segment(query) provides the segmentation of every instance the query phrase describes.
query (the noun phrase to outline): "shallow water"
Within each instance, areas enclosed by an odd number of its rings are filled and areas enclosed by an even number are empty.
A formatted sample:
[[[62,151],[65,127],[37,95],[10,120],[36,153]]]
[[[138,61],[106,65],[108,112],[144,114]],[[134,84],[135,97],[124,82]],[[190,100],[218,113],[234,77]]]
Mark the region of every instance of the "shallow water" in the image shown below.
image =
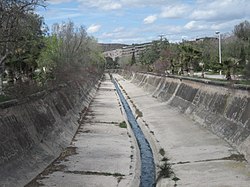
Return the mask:
[[[128,121],[132,129],[135,136],[140,149],[141,165],[141,166],[140,187],[154,187],[155,185],[155,165],[152,151],[150,146],[142,131],[137,122],[135,117],[132,112],[132,111],[122,93],[116,81],[114,79],[113,81],[114,85],[122,103],[122,105],[126,113]]]

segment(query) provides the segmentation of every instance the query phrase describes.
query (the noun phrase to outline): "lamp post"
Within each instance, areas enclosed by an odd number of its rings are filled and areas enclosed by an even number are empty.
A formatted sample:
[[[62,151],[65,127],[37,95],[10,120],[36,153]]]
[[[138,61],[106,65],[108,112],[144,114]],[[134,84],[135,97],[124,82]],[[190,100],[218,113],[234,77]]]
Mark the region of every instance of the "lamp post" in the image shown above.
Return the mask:
[[[217,34],[219,38],[219,63],[221,64],[222,63],[221,50],[221,36],[220,31],[216,31],[215,34]],[[221,76],[222,72],[220,69],[220,74]]]

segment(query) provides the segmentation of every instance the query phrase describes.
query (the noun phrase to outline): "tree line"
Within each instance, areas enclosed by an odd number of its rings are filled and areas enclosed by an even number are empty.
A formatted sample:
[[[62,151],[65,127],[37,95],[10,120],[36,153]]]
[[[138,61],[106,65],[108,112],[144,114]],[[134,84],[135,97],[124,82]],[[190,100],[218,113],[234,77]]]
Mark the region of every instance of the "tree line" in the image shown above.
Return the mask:
[[[135,59],[134,54],[128,60],[128,57],[123,57],[117,60],[124,68],[131,69],[138,71],[148,71],[160,73],[166,73],[182,75],[190,75],[194,72],[201,72],[203,77],[205,72],[213,74],[218,74],[221,70],[228,80],[232,80],[232,75],[242,75],[245,79],[250,79],[250,24],[247,20],[234,27],[232,34],[228,35],[222,35],[221,43],[222,49],[222,63],[219,63],[218,44],[218,37],[206,37],[197,39],[194,41],[183,41],[179,43],[169,43],[168,39],[161,38],[161,40],[153,41],[151,46],[141,53]]]
[[[25,92],[34,91],[34,87],[41,90],[45,86],[54,86],[60,82],[65,82],[71,80],[77,80],[84,76],[87,72],[97,72],[103,70],[105,59],[102,57],[101,50],[98,46],[96,39],[88,35],[84,26],[76,26],[73,22],[55,23],[50,30],[46,26],[42,17],[35,12],[36,8],[46,6],[45,0],[1,0],[0,3],[0,94],[11,94],[16,93],[15,97],[24,96],[19,92]],[[3,80],[8,82],[7,86],[3,86]]]

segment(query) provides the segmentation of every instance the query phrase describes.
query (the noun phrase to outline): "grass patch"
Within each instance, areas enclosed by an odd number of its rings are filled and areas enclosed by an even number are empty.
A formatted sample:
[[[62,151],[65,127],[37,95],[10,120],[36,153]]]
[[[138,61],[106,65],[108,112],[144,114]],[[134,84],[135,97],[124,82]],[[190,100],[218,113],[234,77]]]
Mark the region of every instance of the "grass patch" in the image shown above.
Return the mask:
[[[125,121],[124,121],[120,123],[119,122],[119,127],[122,128],[127,128],[127,125]]]

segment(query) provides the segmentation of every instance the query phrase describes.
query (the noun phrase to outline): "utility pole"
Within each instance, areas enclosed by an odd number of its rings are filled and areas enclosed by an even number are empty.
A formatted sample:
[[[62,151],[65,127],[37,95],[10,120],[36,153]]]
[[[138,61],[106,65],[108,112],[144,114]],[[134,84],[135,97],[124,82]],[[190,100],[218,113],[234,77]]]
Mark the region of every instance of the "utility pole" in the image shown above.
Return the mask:
[[[221,50],[221,36],[220,31],[219,31],[214,32],[218,35],[219,41],[219,62],[221,65],[222,61]],[[222,71],[220,69],[220,75],[222,75]]]

